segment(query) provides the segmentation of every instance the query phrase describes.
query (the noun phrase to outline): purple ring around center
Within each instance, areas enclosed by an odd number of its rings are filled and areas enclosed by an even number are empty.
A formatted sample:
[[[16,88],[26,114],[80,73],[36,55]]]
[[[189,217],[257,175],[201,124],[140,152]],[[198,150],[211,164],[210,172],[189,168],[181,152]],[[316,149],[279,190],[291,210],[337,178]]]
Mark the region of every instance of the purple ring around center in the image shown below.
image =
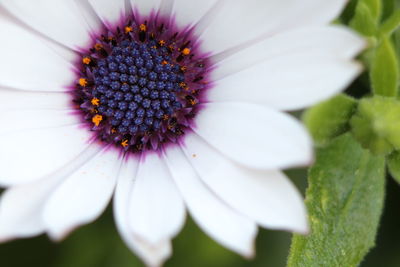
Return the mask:
[[[90,34],[90,44],[84,48],[79,48],[79,54],[74,64],[76,79],[68,89],[74,111],[73,115],[78,116],[82,122],[82,128],[93,133],[91,142],[117,151],[126,157],[137,156],[152,152],[160,153],[169,146],[182,143],[182,138],[196,127],[195,118],[207,101],[207,91],[214,86],[210,75],[215,66],[210,59],[211,54],[201,50],[201,42],[195,34],[195,26],[178,27],[173,16],[163,17],[153,11],[149,16],[143,17],[136,11],[129,15],[121,14],[119,22],[113,24],[104,22],[102,28]]]

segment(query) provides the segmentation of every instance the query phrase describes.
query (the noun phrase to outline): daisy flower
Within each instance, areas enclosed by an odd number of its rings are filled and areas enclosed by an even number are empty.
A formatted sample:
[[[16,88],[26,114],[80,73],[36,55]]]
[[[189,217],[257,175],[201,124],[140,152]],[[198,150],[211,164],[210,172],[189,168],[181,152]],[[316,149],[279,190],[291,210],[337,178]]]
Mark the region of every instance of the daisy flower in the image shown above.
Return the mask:
[[[29,237],[45,233],[55,240],[60,240],[78,226],[91,222],[99,217],[113,197],[113,210],[118,230],[126,244],[149,266],[161,265],[171,255],[171,239],[179,233],[188,212],[204,231],[222,245],[246,257],[251,257],[258,226],[304,233],[308,231],[306,212],[301,196],[281,170],[287,168],[311,164],[313,157],[311,139],[301,123],[284,112],[301,109],[328,98],[344,89],[360,73],[360,66],[352,59],[364,48],[364,42],[346,28],[328,25],[341,12],[346,0],[131,0],[2,0],[1,4],[0,29],[2,40],[0,47],[0,185],[6,188],[0,202],[0,241]]]

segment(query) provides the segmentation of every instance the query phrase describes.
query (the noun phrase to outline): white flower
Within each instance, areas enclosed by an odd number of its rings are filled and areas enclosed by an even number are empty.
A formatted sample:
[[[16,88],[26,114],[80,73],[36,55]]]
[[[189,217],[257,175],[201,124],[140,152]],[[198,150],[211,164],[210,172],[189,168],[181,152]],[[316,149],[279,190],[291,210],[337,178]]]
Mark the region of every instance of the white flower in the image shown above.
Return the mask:
[[[171,255],[171,239],[182,229],[187,209],[201,228],[219,243],[244,256],[253,256],[253,244],[258,226],[306,233],[308,229],[305,209],[300,194],[280,170],[285,168],[310,164],[312,160],[312,145],[309,135],[298,121],[283,112],[304,108],[328,98],[344,89],[362,69],[352,58],[364,48],[364,42],[347,29],[328,25],[342,10],[346,0],[201,0],[58,0],[3,0],[0,16],[0,31],[2,38],[0,46],[0,185],[8,188],[2,196],[0,208],[0,240],[28,237],[44,233],[56,240],[61,239],[76,227],[93,221],[101,214],[114,194],[113,206],[118,229],[126,244],[149,265],[159,265]]]

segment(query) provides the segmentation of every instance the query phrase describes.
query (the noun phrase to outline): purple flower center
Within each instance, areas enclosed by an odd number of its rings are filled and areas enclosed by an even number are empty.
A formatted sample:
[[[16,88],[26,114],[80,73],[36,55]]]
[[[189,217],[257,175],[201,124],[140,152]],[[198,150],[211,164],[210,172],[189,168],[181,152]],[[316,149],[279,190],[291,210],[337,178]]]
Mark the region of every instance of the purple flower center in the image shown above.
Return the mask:
[[[152,16],[141,24],[134,19],[127,20],[113,30],[108,29],[95,38],[91,48],[83,52],[79,67],[80,71],[77,83],[73,91],[74,103],[78,105],[84,119],[99,140],[107,144],[114,144],[123,150],[135,153],[148,150],[157,150],[169,143],[176,143],[182,135],[189,130],[199,109],[199,104],[204,101],[204,93],[209,85],[208,76],[210,68],[209,62],[199,51],[196,38],[193,38],[192,30],[179,31],[173,23],[155,23],[161,20],[156,16]]]

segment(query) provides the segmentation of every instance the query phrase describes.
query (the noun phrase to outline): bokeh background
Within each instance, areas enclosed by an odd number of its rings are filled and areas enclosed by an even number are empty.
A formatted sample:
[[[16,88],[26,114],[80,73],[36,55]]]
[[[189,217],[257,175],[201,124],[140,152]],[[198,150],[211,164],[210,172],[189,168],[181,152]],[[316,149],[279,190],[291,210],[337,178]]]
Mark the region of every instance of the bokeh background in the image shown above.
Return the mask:
[[[53,243],[45,235],[34,238],[23,240],[17,240],[4,244],[0,244],[0,267],[135,267],[144,265],[126,247],[116,231],[112,216],[112,211],[109,207],[99,220],[76,230],[61,243]],[[166,263],[166,267],[201,267],[205,266],[210,267],[285,267],[290,247],[291,233],[260,229],[256,244],[257,256],[251,260],[244,259],[220,246],[203,233],[188,216],[185,228],[173,242],[174,252],[173,257]],[[379,230],[375,248],[370,252],[361,265],[361,267],[400,267],[400,186],[388,175],[385,207]],[[369,85],[368,78],[365,74],[350,86],[346,92],[356,98],[369,93]],[[286,172],[304,195],[307,185],[307,174],[305,169],[299,169]],[[384,17],[391,13],[396,4],[400,7],[400,0],[384,0]],[[347,23],[352,14],[356,0],[352,0],[341,18],[342,22]],[[400,51],[400,33],[397,33],[396,47]]]

